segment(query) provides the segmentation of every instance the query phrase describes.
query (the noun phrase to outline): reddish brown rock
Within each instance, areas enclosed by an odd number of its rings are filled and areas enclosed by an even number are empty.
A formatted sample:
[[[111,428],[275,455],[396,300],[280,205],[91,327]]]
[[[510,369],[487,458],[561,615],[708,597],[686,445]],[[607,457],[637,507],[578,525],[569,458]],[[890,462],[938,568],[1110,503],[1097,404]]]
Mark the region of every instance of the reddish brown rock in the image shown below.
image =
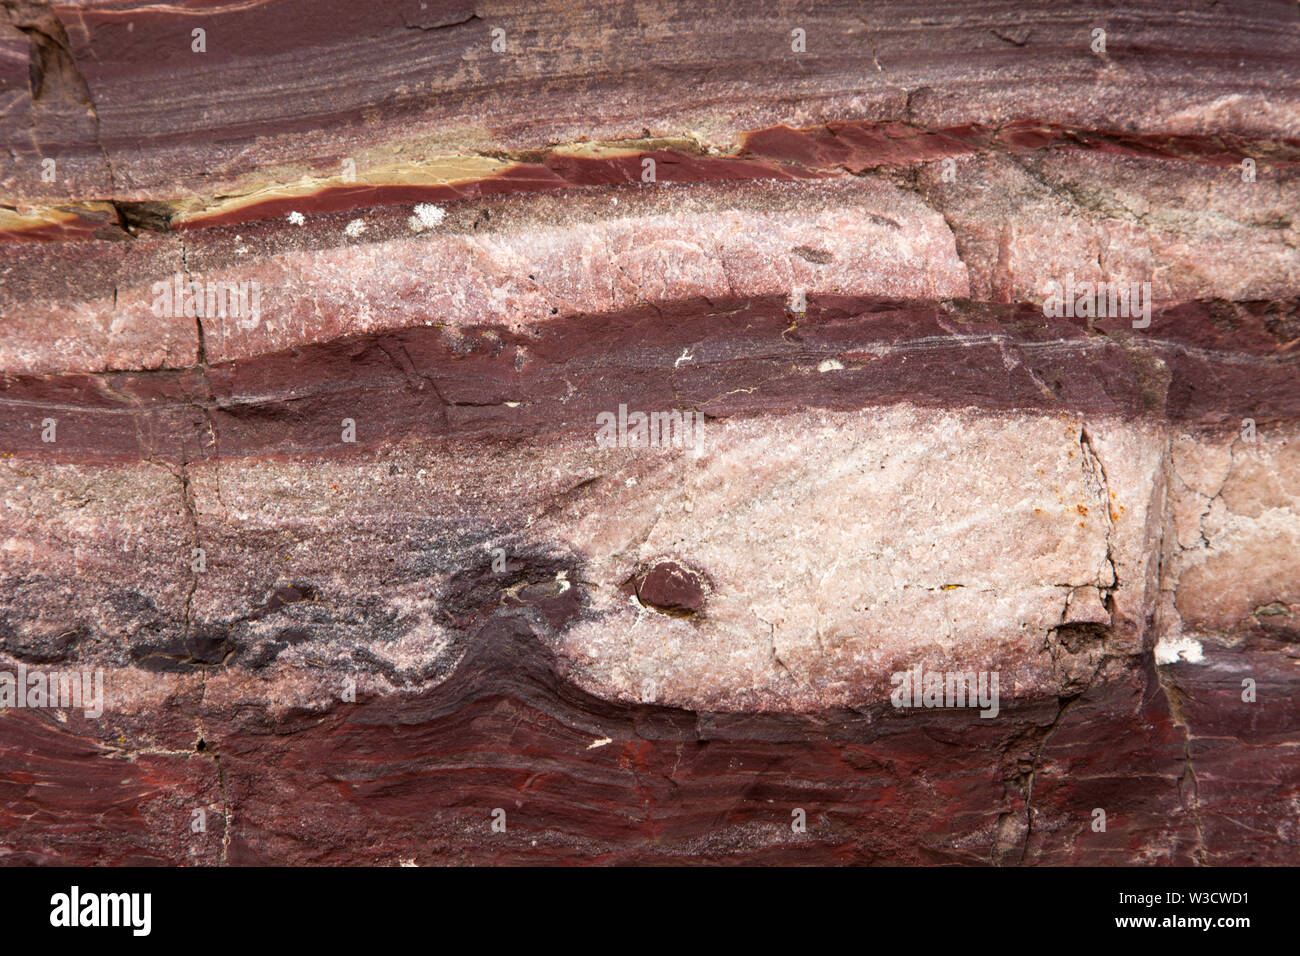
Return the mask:
[[[662,612],[676,616],[689,616],[704,610],[706,595],[706,582],[698,572],[670,560],[657,564],[635,579],[635,593],[640,602]]]
[[[981,2],[942,12],[907,3],[760,11],[729,2],[658,10],[412,3],[143,7],[113,0],[5,0],[0,26],[0,566],[0,862],[15,864],[871,863],[1270,865],[1297,862],[1300,530],[1300,257],[1295,224],[1300,137],[1293,10],[1274,3],[1012,9]],[[102,697],[16,698],[14,676],[102,678]],[[1140,289],[1116,315],[1097,284]],[[1088,289],[1059,311],[1046,298],[1065,287]]]

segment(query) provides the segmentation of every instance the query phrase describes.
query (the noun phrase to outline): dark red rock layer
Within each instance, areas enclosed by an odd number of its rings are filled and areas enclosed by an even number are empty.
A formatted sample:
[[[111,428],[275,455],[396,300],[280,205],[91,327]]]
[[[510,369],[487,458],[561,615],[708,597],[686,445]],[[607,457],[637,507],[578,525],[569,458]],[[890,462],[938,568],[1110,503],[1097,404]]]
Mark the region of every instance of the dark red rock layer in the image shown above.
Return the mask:
[[[726,0],[647,12],[621,4],[267,2],[143,7],[128,0],[3,0],[0,41],[0,667],[104,667],[111,694],[100,719],[69,708],[0,711],[0,864],[542,863],[1287,864],[1300,853],[1300,699],[1294,438],[1300,407],[1294,188],[1300,168],[1299,24],[1294,3],[972,4],[760,8]],[[860,527],[984,555],[1001,574],[1064,592],[1044,625],[1031,586],[941,606],[967,583],[894,577],[934,609],[1013,622],[971,649],[897,613],[899,648],[1009,664],[999,719],[968,709],[902,711],[837,671],[861,634],[822,633],[823,618],[890,597],[827,586],[837,560],[829,544],[805,582],[773,597],[760,585],[800,546],[768,511],[745,512],[751,482],[831,539]],[[753,458],[751,438],[734,432],[713,466],[588,455],[597,415],[622,406],[701,411],[713,427],[757,425],[844,481]],[[593,670],[592,661],[649,674],[671,654],[719,667],[771,636],[769,668],[789,678],[772,611],[815,636],[814,706],[761,685],[764,668],[739,669],[729,706],[669,706]],[[856,513],[887,466],[1015,474],[981,447],[948,456],[954,426],[1038,462],[1036,441],[1065,443],[1021,488],[989,482],[963,512],[933,493],[901,530]],[[1098,273],[1160,284],[1150,321],[1045,318],[1033,285],[1095,263]],[[251,326],[152,314],[145,290],[179,276],[263,279],[280,298]],[[825,451],[811,431],[847,430],[865,447],[876,419],[807,414],[920,408],[899,445]],[[677,521],[677,489],[734,492],[710,520],[747,524],[732,538]],[[736,575],[675,552],[623,514],[638,507]],[[717,606],[754,599],[752,633],[737,638]],[[1023,547],[1000,548],[1019,509],[1044,516]],[[721,251],[725,229],[778,231],[780,241]],[[443,301],[423,272],[475,274]],[[869,250],[861,261],[801,243],[808,234]],[[532,243],[548,273],[514,285]],[[431,227],[409,217],[415,202],[447,203]],[[786,299],[811,274],[805,309]],[[630,642],[646,615],[650,651]],[[508,302],[490,315],[483,288]]]
[[[394,143],[424,144],[440,154],[463,152],[466,141],[486,149],[516,150],[581,139],[616,140],[714,125],[741,131],[775,126],[793,105],[813,121],[911,121],[928,128],[1021,120],[1125,131],[1278,136],[1295,101],[1294,48],[1298,27],[1291,3],[1261,0],[1224,6],[1206,1],[1172,11],[1162,3],[1046,5],[1033,11],[995,0],[940,11],[918,0],[864,10],[854,2],[760,9],[730,0],[667,9],[652,18],[614,1],[579,10],[528,3],[425,0],[357,5],[346,0],[283,0],[209,8],[143,7],[121,0],[6,0],[1,83],[14,105],[3,114],[0,137],[14,148],[0,169],[0,180],[24,179],[25,191],[62,200],[92,196],[152,200],[168,186],[211,196],[204,182],[228,183],[255,168],[281,164],[333,167],[380,126]],[[57,184],[38,184],[39,158],[54,152],[67,164]],[[1108,32],[1105,54],[1092,50],[1095,29]],[[195,52],[192,30],[206,30],[204,52]],[[806,51],[796,53],[791,32],[804,30]],[[504,51],[492,49],[493,30],[503,30]]]
[[[743,863],[1261,864],[1290,862],[1293,846],[1267,832],[1300,787],[1300,764],[1275,760],[1276,749],[1300,729],[1295,704],[1281,706],[1295,683],[1264,647],[1242,648],[1232,661],[1203,674],[1183,665],[1167,690],[1149,667],[1060,700],[1017,704],[1000,720],[986,721],[971,711],[899,714],[888,707],[800,716],[714,714],[612,704],[573,689],[535,640],[527,618],[497,613],[480,626],[454,675],[434,690],[414,696],[375,698],[277,717],[207,708],[192,691],[172,700],[164,714],[110,715],[116,741],[74,713],[62,725],[46,714],[10,713],[5,722],[1,811],[10,863],[398,863]],[[1274,701],[1246,747],[1237,739],[1241,667],[1259,675],[1259,699]],[[227,832],[223,812],[211,813],[205,835],[189,832],[193,806],[224,807],[237,821]],[[1169,706],[1175,693],[1181,719],[1201,730],[1188,742]],[[1105,832],[1093,830],[1095,806],[1108,810]],[[807,831],[792,831],[793,811],[805,810]],[[496,809],[505,810],[505,832],[491,830]],[[190,711],[202,735],[178,716]]]
[[[155,457],[181,461],[207,456],[346,455],[405,438],[517,439],[595,430],[596,414],[624,403],[630,407],[695,409],[712,418],[762,415],[809,407],[852,409],[900,401],[991,410],[1029,409],[1152,418],[1195,427],[1237,427],[1244,417],[1261,424],[1300,417],[1300,353],[1290,347],[1300,335],[1295,303],[1186,304],[1158,311],[1140,334],[1124,319],[1048,319],[1036,308],[964,303],[928,304],[816,296],[802,317],[791,315],[784,299],[668,303],[617,314],[558,318],[533,335],[496,328],[467,329],[453,341],[439,329],[420,328],[338,341],[234,363],[156,372],[4,377],[0,400],[11,412],[0,425],[0,439],[11,453],[53,461],[128,462]],[[341,421],[358,421],[355,444],[342,443]],[[44,443],[42,421],[58,420],[58,442]],[[673,364],[688,349],[694,361]],[[842,367],[818,370],[828,360]]]

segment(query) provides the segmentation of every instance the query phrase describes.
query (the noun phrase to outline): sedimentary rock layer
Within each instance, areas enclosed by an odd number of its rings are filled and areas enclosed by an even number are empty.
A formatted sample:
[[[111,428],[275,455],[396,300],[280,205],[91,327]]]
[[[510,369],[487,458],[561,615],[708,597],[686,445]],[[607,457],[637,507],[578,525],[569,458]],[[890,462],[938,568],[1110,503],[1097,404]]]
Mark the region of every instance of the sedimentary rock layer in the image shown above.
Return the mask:
[[[437,4],[305,5],[278,0],[210,9],[16,0],[3,6],[0,228],[0,862],[121,863],[1294,863],[1300,842],[1297,677],[1300,601],[1300,272],[1294,7],[1270,3],[1169,10],[974,4],[950,12],[843,4],[787,13],[722,3],[663,11]],[[99,704],[5,699],[4,676],[72,673],[101,676]],[[927,707],[923,674],[978,674],[975,706]],[[919,694],[898,707],[903,677]]]
[[[1172,11],[1162,3],[1042,5],[1031,8],[994,0],[938,11],[923,1],[864,7],[854,2],[764,5],[719,1],[655,11],[613,3],[538,8],[534,3],[406,2],[367,4],[281,0],[210,7],[142,6],[128,0],[6,0],[4,141],[13,146],[0,177],[31,197],[143,200],[235,193],[266,177],[337,176],[346,157],[363,170],[431,156],[486,158],[573,142],[686,137],[723,149],[745,133],[781,124],[802,127],[828,122],[907,122],[929,130],[1021,120],[1127,133],[1296,138],[1295,11],[1289,3],[1264,0],[1231,5],[1197,3]],[[54,185],[39,183],[39,161],[53,144],[66,156],[67,169]],[[1093,52],[1096,29],[1107,31],[1103,52]],[[204,52],[196,52],[195,28],[204,30]]]

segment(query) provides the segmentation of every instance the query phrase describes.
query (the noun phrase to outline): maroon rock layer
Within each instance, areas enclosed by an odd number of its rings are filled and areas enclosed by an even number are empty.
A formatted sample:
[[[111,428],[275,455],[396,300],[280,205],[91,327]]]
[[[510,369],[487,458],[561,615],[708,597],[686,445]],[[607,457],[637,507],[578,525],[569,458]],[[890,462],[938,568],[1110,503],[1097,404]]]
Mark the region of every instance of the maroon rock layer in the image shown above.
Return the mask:
[[[674,6],[265,2],[147,7],[121,0],[4,0],[0,28],[0,653],[0,863],[13,864],[1287,864],[1297,862],[1300,800],[1300,367],[1300,111],[1294,4],[968,5]],[[1000,677],[993,707],[897,706],[895,680],[917,669]],[[5,697],[13,676],[99,673],[103,705]],[[630,411],[697,423],[684,441],[602,443],[602,416],[627,423]],[[1055,310],[1051,289],[1083,290]]]

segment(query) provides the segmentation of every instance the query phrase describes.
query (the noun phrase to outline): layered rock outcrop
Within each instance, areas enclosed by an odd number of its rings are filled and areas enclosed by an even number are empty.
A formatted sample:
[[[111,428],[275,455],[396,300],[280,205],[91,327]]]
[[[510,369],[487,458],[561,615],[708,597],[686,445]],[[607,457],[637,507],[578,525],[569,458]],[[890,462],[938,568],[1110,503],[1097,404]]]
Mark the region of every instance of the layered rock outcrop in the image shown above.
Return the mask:
[[[211,8],[5,0],[0,81],[0,455],[0,676],[100,675],[101,707],[0,694],[0,861],[8,863],[1295,863],[1299,844],[1300,632],[1300,139],[1294,6],[1269,3],[1165,9],[975,3],[937,14],[917,4],[762,11],[727,2],[657,10],[442,3],[306,5],[285,0]],[[970,675],[972,698],[954,704],[951,675]]]

